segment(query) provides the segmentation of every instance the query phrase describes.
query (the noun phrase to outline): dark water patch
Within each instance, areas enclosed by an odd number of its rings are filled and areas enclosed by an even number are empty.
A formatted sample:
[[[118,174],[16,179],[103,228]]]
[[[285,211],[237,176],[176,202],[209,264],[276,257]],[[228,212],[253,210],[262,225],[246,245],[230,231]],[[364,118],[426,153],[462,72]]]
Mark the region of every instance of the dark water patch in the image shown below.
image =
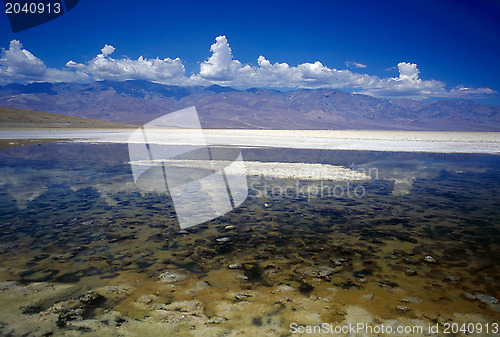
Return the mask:
[[[14,217],[20,213],[16,200],[13,196],[8,193],[4,192],[0,192],[0,221],[9,220],[13,219]]]
[[[262,318],[263,317],[254,317],[252,320],[252,325],[255,326],[259,327],[263,325]]]
[[[50,281],[61,271],[54,269],[48,269],[46,270],[35,270],[24,272],[20,274],[20,282],[24,284],[34,282],[45,282]]]
[[[107,273],[106,273],[100,276],[100,279],[112,279],[118,277],[120,274],[117,272],[112,272],[114,273],[109,272]]]
[[[340,283],[334,283],[335,286],[339,287],[344,290],[348,290],[354,287],[359,288],[357,287],[361,287],[357,284],[356,284],[350,280],[349,281],[345,281]]]
[[[140,270],[144,270],[148,268],[154,264],[156,262],[144,261],[137,261],[136,264],[136,269]]]
[[[381,286],[394,288],[399,287],[399,284],[395,282],[387,280],[384,280],[379,282]]]
[[[217,254],[222,255],[226,255],[234,251],[235,249],[234,245],[230,243],[226,242],[227,243],[220,244],[215,247]]]
[[[410,220],[405,218],[391,218],[389,219],[382,219],[372,220],[371,223],[374,226],[379,226],[383,225],[388,226],[396,226],[403,225],[409,223]]]
[[[394,182],[390,181],[380,180],[374,180],[370,182],[363,185],[367,194],[369,195],[382,196],[390,196],[394,188]]]
[[[300,293],[304,295],[310,295],[313,290],[314,290],[314,286],[313,286],[302,280],[299,280],[299,286],[298,288]]]
[[[88,276],[98,275],[102,273],[98,268],[94,267],[91,267],[75,272],[66,273],[54,279],[55,282],[66,283],[75,283],[79,282],[81,278]]]
[[[184,263],[172,262],[172,264],[176,266],[176,267],[187,271],[194,274],[200,274],[204,273],[204,272],[197,263],[193,262]]]
[[[41,261],[49,257],[51,255],[49,254],[44,253],[33,257],[31,260],[32,262],[36,262]]]
[[[55,279],[56,282],[65,283],[76,283],[80,281],[81,277],[82,276],[77,273],[66,273],[62,275]]]
[[[32,303],[34,304],[28,304],[21,307],[21,311],[23,314],[30,315],[41,313],[40,312],[45,309],[41,306],[42,305]]]
[[[398,240],[403,241],[415,244],[419,243],[418,242],[418,240],[410,235],[410,234],[401,233],[397,233],[393,236]]]
[[[355,271],[351,274],[356,278],[368,276],[372,275],[372,271],[367,269],[364,269],[359,271]]]
[[[110,235],[106,235],[106,240],[110,243],[114,243],[129,240],[134,240],[138,238],[133,234],[126,235],[114,234],[108,234]]]
[[[243,269],[243,272],[248,281],[253,283],[257,283],[267,287],[271,287],[271,284],[264,279],[263,276],[262,270],[259,264],[260,263],[246,263],[242,265]]]

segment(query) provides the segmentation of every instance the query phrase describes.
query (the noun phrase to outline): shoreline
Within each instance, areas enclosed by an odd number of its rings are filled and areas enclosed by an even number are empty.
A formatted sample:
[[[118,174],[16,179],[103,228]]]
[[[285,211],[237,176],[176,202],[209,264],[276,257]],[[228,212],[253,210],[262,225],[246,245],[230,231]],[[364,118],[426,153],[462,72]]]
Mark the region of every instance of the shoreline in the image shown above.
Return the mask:
[[[339,130],[268,130],[246,129],[204,129],[203,133],[207,144],[213,146],[240,147],[260,147],[306,149],[376,151],[449,153],[473,153],[500,154],[500,132],[466,132],[444,131],[413,131]],[[27,139],[69,141],[85,143],[129,143],[129,137],[135,129],[126,128],[120,129],[101,128],[63,129],[52,129],[44,128],[34,129],[11,128],[1,129],[0,140],[29,140]],[[195,130],[183,129],[171,129],[153,128],[148,131],[148,141],[153,144],[174,145],[205,145],[195,141],[196,137],[192,137]]]

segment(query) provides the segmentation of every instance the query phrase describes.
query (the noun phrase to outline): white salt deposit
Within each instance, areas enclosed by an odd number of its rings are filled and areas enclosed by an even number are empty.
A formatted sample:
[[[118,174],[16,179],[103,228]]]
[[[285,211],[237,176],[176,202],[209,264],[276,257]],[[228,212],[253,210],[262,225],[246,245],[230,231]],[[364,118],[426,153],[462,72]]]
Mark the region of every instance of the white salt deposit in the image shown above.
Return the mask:
[[[367,180],[371,178],[364,173],[346,168],[342,166],[337,166],[326,164],[298,163],[270,162],[245,161],[243,165],[229,165],[233,162],[226,161],[188,160],[157,160],[151,161],[147,160],[145,161],[135,161],[131,162],[132,165],[151,166],[160,166],[164,163],[169,166],[204,169],[213,169],[224,170],[224,174],[235,175],[262,176],[272,178],[287,179],[312,180],[351,181]]]
[[[207,145],[250,147],[265,147],[315,149],[344,150],[393,151],[416,152],[461,153],[500,153],[500,132],[443,132],[399,131],[335,130],[270,130],[211,129],[203,131]],[[82,131],[62,130],[31,130],[29,131],[2,131],[0,139],[57,139],[86,142],[128,143],[129,137],[133,130],[86,130]],[[205,145],[193,143],[193,131],[186,129],[159,129],[148,130],[148,142],[155,144],[178,145]]]

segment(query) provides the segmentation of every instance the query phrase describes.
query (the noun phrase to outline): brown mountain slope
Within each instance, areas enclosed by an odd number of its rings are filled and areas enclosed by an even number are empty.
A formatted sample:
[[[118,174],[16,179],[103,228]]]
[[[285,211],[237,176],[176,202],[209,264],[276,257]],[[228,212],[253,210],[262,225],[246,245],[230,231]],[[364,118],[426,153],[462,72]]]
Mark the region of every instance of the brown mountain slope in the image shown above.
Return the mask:
[[[0,129],[23,129],[28,128],[32,129],[37,128],[74,128],[95,129],[104,128],[108,129],[123,128],[129,128],[136,127],[135,125],[103,121],[57,114],[47,113],[29,110],[0,107]]]

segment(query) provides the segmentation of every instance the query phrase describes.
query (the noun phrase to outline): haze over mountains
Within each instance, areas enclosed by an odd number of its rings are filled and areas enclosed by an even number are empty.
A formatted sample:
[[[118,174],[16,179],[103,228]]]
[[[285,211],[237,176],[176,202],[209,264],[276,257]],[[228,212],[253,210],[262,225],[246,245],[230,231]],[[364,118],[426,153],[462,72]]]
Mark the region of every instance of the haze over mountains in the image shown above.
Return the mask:
[[[140,80],[119,82],[104,81],[87,84],[63,83],[35,83],[26,85],[14,84],[0,87],[0,106],[25,109],[123,123],[142,124],[168,113],[187,107],[196,106],[204,128],[253,128],[276,129],[369,129],[463,131],[500,131],[500,107],[481,104],[471,100],[457,100],[422,102],[404,99],[387,100],[365,95],[347,93],[339,90],[326,89],[302,90],[283,92],[267,89],[236,90],[231,88],[218,86],[202,87],[181,87],[164,85]]]

